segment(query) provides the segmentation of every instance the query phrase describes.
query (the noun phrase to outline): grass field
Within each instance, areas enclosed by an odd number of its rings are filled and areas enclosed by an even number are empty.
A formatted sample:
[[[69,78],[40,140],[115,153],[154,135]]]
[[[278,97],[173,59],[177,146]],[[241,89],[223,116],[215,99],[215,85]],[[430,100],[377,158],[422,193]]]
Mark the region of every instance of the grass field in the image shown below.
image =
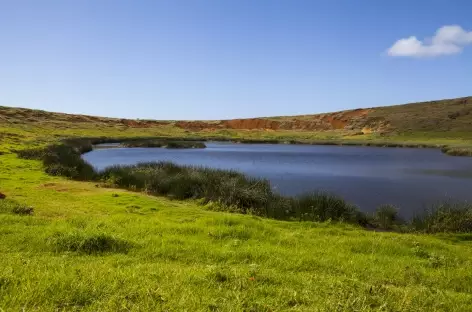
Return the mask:
[[[254,216],[215,212],[195,201],[180,201],[112,188],[104,188],[94,182],[79,182],[46,175],[40,161],[19,159],[11,150],[43,145],[66,136],[196,136],[194,132],[167,125],[144,129],[95,122],[87,123],[53,120],[48,123],[15,121],[10,118],[0,122],[0,192],[8,197],[0,202],[0,311],[472,311],[472,234],[444,234],[426,235],[368,231],[358,226],[328,222],[301,222],[277,221]],[[280,132],[232,130],[218,130],[216,134],[245,138],[276,137],[293,138],[322,137],[329,140],[337,131],[318,133],[295,131]],[[421,142],[469,142],[467,136],[436,137],[429,131]],[[420,137],[404,135],[405,141],[415,141]],[[12,209],[15,201],[22,209]]]
[[[120,190],[99,188],[92,183],[70,181],[44,175],[38,161],[20,160],[11,154],[0,156],[0,180],[2,191],[10,198],[34,208],[34,214],[26,216],[0,212],[0,308],[6,311],[33,310],[144,311],[152,310],[173,311],[284,311],[469,311],[472,307],[472,235],[416,235],[373,232],[342,224],[277,221],[244,215],[211,212],[191,201],[173,201]]]

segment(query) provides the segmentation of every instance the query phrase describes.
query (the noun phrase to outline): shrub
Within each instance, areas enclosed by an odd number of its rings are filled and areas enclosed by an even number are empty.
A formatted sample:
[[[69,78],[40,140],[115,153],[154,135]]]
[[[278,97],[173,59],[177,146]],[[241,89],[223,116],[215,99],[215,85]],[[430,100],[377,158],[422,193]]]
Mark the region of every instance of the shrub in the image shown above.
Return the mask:
[[[64,176],[78,180],[95,180],[95,172],[92,166],[85,161],[81,156],[81,154],[91,149],[91,142],[86,142],[82,145],[78,145],[80,143],[75,143],[76,145],[72,145],[60,144],[52,145],[42,149],[36,149],[17,151],[19,157],[27,159],[35,159],[42,160],[46,173],[53,175]]]
[[[296,214],[299,218],[304,220],[323,221],[331,220],[336,221],[341,221],[358,223],[362,223],[365,221],[362,213],[359,212],[358,208],[345,202],[341,197],[323,192],[319,192],[317,193],[311,193],[299,196],[295,198],[293,204]]]
[[[240,139],[234,142],[237,142],[235,143],[252,144],[279,144],[280,142],[279,140],[275,139]]]
[[[273,194],[269,201],[268,205],[266,207],[265,216],[277,219],[292,219],[296,218],[296,212],[294,208],[294,204],[295,200],[291,197],[282,196],[278,194]]]
[[[466,233],[472,232],[472,204],[468,203],[445,202],[434,206],[431,208],[426,210],[420,215],[414,217],[410,224],[410,228],[414,230],[429,233],[447,232]]]
[[[144,174],[139,174],[133,171],[133,166],[121,166],[117,165],[117,166],[108,167],[98,174],[99,178],[105,182],[113,185],[114,186],[126,188],[133,188],[139,190],[144,186]]]
[[[146,140],[148,141],[133,141],[125,142],[121,143],[122,146],[130,148],[135,147],[142,147],[155,148],[159,148],[164,146],[164,142],[160,141],[150,140]]]
[[[12,213],[20,215],[32,215],[34,211],[34,208],[32,207],[22,205],[18,205],[12,209]]]
[[[20,158],[34,160],[42,160],[42,159],[46,153],[47,150],[43,148],[33,148],[35,149],[16,150],[14,151]]]
[[[448,155],[453,156],[472,156],[472,148],[454,147],[450,147],[446,146],[441,148],[442,152]]]
[[[13,200],[7,199],[3,199],[5,200],[0,200],[0,213],[8,213],[20,215],[32,215],[34,211],[34,208],[21,204]]]
[[[154,148],[166,147],[167,148],[204,148],[207,146],[203,142],[193,141],[194,140],[187,141],[179,140],[175,141],[163,140],[158,140],[149,139],[145,140],[131,140],[122,142],[121,145],[127,147],[131,148],[135,147]]]
[[[243,212],[251,211],[261,215],[265,214],[266,207],[272,195],[270,185],[267,180],[250,178],[242,174],[232,171],[186,166],[179,166],[166,162],[158,162],[154,163],[144,163],[132,166],[113,166],[99,173],[102,180],[117,186],[145,191],[151,194],[168,196],[177,199],[204,199],[204,203],[212,201],[227,206],[237,207]]]
[[[390,230],[394,228],[395,226],[403,224],[402,220],[398,214],[398,210],[395,206],[391,205],[383,205],[378,207],[375,212],[372,219],[373,224],[377,227],[384,229]]]
[[[165,143],[166,148],[172,149],[173,148],[206,148],[206,145],[202,142],[192,142],[180,141],[182,142],[175,141],[171,141]]]
[[[86,233],[75,231],[77,232],[63,233],[57,233],[49,238],[48,242],[55,252],[76,252],[90,255],[95,254],[108,253],[126,253],[134,245],[129,242],[103,233]]]

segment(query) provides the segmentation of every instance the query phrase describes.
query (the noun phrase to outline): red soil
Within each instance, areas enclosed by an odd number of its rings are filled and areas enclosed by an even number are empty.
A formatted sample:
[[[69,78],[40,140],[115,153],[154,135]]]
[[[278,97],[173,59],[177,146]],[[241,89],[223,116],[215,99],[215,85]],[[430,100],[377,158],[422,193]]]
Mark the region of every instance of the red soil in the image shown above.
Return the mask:
[[[356,124],[365,119],[372,110],[362,109],[326,114],[298,117],[296,116],[279,120],[275,120],[264,118],[236,119],[210,123],[201,121],[181,121],[175,122],[175,126],[188,130],[197,131],[205,130],[224,129],[251,130],[259,129],[262,130],[299,130],[312,131],[335,130],[348,128],[350,129],[364,128]]]

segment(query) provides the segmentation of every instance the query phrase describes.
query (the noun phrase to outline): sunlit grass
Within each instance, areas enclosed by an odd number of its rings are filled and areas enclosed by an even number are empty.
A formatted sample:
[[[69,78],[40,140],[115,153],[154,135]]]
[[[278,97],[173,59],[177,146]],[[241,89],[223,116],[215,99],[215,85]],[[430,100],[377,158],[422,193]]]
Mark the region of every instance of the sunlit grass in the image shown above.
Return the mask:
[[[370,232],[355,226],[329,223],[276,221],[257,217],[208,211],[193,201],[176,201],[120,190],[97,187],[94,183],[70,181],[45,175],[38,161],[16,159],[15,154],[0,155],[0,186],[8,199],[34,208],[34,215],[18,215],[7,211],[0,213],[0,308],[7,310],[63,310],[112,311],[127,309],[144,311],[153,310],[231,311],[256,310],[356,310],[367,311],[380,309],[408,311],[454,310],[467,312],[472,306],[472,245],[468,242],[472,238],[462,235],[433,236]]]
[[[8,197],[0,206],[0,311],[299,311],[472,311],[472,236],[468,234],[448,234],[426,235],[368,231],[358,226],[331,222],[279,221],[252,216],[213,211],[215,206],[204,206],[193,200],[172,200],[124,190],[103,187],[97,182],[79,182],[48,175],[39,161],[19,159],[10,151],[47,145],[67,136],[84,137],[99,136],[122,137],[162,136],[181,137],[229,137],[243,139],[310,140],[334,140],[431,144],[464,146],[472,142],[470,136],[435,134],[398,134],[386,137],[374,135],[353,136],[341,131],[322,132],[217,130],[193,133],[168,125],[157,128],[117,127],[100,123],[57,121],[42,123],[6,123],[1,121],[0,129],[0,179],[0,191]],[[378,221],[391,224],[392,216],[388,209],[379,212]],[[31,213],[15,213],[27,211],[15,207],[32,208]]]

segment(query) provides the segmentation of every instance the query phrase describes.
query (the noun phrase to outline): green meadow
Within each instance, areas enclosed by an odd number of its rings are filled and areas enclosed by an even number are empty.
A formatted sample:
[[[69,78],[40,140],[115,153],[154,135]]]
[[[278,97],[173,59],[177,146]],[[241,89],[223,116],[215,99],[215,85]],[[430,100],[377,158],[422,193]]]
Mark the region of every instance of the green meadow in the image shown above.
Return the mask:
[[[421,234],[366,230],[360,226],[334,222],[282,221],[250,215],[214,211],[214,206],[193,200],[177,200],[109,187],[96,182],[83,182],[47,175],[41,161],[21,159],[11,150],[44,145],[58,139],[54,135],[26,126],[22,128],[10,127],[2,139],[0,161],[0,192],[6,195],[6,199],[0,201],[0,311],[468,311],[472,310],[472,234]],[[94,131],[78,131],[77,135],[94,134]]]
[[[97,187],[94,183],[72,181],[43,174],[40,161],[20,160],[13,153],[0,156],[0,180],[2,191],[9,197],[0,204],[0,308],[6,311],[194,311],[470,311],[472,307],[472,236],[468,234],[415,235],[368,231],[356,226],[332,223],[278,221],[247,215],[213,212],[193,201],[177,201],[121,190]],[[32,214],[18,214],[6,209],[8,199],[35,209]]]
[[[468,155],[472,143],[467,114],[450,116],[431,110],[430,117],[415,121],[415,113],[394,113],[401,108],[393,107],[387,112],[392,124],[403,129],[386,135],[374,133],[359,136],[347,131],[327,131],[319,132],[284,130],[275,131],[218,129],[214,130],[188,131],[167,123],[155,127],[141,128],[127,126],[127,122],[103,118],[84,117],[10,108],[0,108],[0,192],[7,197],[0,201],[0,311],[472,311],[472,233],[453,234],[436,226],[433,234],[422,234],[412,230],[405,233],[368,229],[354,223],[335,222],[331,218],[324,222],[276,220],[259,216],[218,211],[213,203],[191,199],[174,199],[127,187],[119,189],[99,181],[78,181],[46,174],[44,162],[19,158],[16,151],[46,146],[67,137],[95,137],[102,136],[128,138],[146,137],[163,138],[217,138],[241,141],[250,140],[339,144],[355,144],[391,146],[444,146],[444,153]],[[436,132],[427,127],[434,118],[452,120]],[[451,219],[449,226],[456,226],[458,220],[470,214],[470,209]],[[435,215],[427,222],[436,222],[440,216]]]

